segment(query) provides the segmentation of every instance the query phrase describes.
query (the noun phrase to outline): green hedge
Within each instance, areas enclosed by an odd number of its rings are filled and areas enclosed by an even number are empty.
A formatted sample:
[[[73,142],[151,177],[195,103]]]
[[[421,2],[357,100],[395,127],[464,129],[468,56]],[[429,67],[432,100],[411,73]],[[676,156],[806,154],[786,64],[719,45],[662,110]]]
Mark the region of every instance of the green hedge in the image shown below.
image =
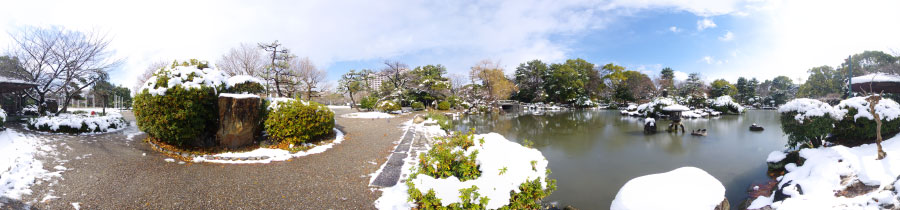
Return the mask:
[[[371,96],[367,96],[369,97],[364,97],[360,102],[360,108],[362,109],[371,110],[375,109],[375,106],[378,100],[378,98]]]
[[[217,92],[224,88],[224,83],[215,87],[203,85],[198,88],[185,88],[181,84],[165,90],[164,94],[152,94],[145,88],[134,97],[133,108],[139,129],[145,132],[150,136],[164,142],[175,145],[180,146],[202,142],[214,134],[217,127],[218,116],[217,111]],[[163,68],[155,73],[156,79],[149,88],[156,88],[167,87],[171,76],[170,70],[178,66],[193,66],[203,71],[209,67],[207,63],[191,59],[193,60],[179,64],[176,60],[170,68]],[[192,72],[187,80],[191,81],[198,77]]]
[[[449,110],[450,108],[450,103],[447,101],[440,101],[442,102],[438,103],[437,108],[440,110]]]
[[[215,131],[218,118],[217,111],[217,97],[213,88],[209,87],[204,87],[197,89],[185,89],[180,86],[176,86],[167,90],[165,95],[152,96],[146,89],[135,96],[134,105],[134,113],[139,129],[145,132],[150,136],[167,143],[177,145],[183,145],[203,140]]]
[[[804,148],[807,146],[818,147],[822,145],[822,142],[832,131],[835,121],[831,116],[827,115],[822,116],[808,117],[800,122],[794,118],[799,113],[795,111],[791,111],[789,112],[781,113],[780,120],[782,129],[787,136],[788,134],[788,142],[786,146],[792,149],[800,148]]]
[[[266,131],[270,138],[274,138],[276,141],[298,145],[313,140],[318,140],[332,134],[335,123],[334,118],[334,113],[325,106],[315,102],[309,102],[298,100],[293,100],[279,103],[275,109],[269,111],[265,124]]]
[[[858,112],[857,108],[847,107],[848,112],[845,114],[844,118],[836,122],[832,134],[836,141],[835,143],[847,146],[855,146],[868,143],[875,143],[876,135],[876,121],[863,117],[856,119],[853,118]],[[882,120],[882,134],[893,134],[900,131],[900,119],[895,119],[891,120]]]
[[[401,108],[399,104],[391,100],[386,100],[378,103],[378,107],[376,108],[380,111],[385,112],[391,112],[400,110]]]
[[[413,103],[412,102],[411,107],[412,109],[417,111],[422,110],[426,109],[425,108],[423,103],[418,101]]]

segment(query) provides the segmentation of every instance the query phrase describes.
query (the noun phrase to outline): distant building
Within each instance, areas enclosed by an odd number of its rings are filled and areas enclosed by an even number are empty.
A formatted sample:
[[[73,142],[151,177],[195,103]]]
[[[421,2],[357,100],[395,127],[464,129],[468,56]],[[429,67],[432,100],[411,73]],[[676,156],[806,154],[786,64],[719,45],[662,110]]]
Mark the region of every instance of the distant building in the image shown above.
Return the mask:
[[[377,91],[381,89],[382,84],[391,82],[390,81],[390,77],[391,75],[383,71],[382,71],[374,73],[374,76],[372,82],[371,80],[370,86],[373,90]],[[401,73],[406,73],[410,70],[406,68],[402,69],[401,68]]]

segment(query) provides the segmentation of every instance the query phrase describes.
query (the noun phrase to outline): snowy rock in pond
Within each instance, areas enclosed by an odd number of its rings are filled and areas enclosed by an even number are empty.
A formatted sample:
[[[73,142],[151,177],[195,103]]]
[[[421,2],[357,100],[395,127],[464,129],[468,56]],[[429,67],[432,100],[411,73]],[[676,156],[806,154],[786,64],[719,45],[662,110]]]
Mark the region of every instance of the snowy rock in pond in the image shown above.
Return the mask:
[[[778,162],[786,158],[786,154],[784,152],[778,151],[774,151],[770,153],[767,158],[767,162],[772,163]]]
[[[627,182],[618,192],[610,207],[611,210],[654,210],[658,209],[711,210],[721,205],[728,205],[725,201],[725,188],[720,181],[701,169],[693,167],[683,167],[664,173],[647,175],[635,178]]]
[[[231,148],[236,148],[252,144],[256,136],[261,130],[259,122],[262,120],[260,114],[261,99],[257,96],[252,94],[221,94],[218,99],[218,109],[219,123],[216,135],[216,140],[219,145],[225,146]]]

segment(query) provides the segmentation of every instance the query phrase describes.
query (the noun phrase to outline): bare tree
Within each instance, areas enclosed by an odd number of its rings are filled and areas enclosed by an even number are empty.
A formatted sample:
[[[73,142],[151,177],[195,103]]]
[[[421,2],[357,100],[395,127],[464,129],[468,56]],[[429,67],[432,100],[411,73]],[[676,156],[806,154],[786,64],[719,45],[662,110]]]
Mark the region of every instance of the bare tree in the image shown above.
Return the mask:
[[[271,52],[270,58],[271,62],[268,66],[267,64],[265,75],[267,95],[270,95],[269,81],[273,80],[277,96],[281,98],[284,94],[281,90],[282,82],[290,81],[288,71],[289,65],[288,63],[294,56],[290,54],[289,50],[285,49],[277,40],[272,43],[259,43],[257,46],[267,52]]]
[[[451,90],[451,95],[456,96],[460,93],[460,89],[465,85],[466,81],[467,80],[465,76],[461,74],[451,73],[453,74],[449,74],[449,78],[451,83],[450,92]]]
[[[217,68],[230,75],[230,76],[241,75],[248,75],[260,77],[264,75],[263,70],[265,66],[265,62],[258,48],[248,44],[241,43],[239,47],[230,49],[228,53],[224,54],[216,64]]]
[[[105,35],[93,32],[84,33],[79,31],[73,31],[58,27],[43,28],[35,27],[28,27],[15,34],[10,34],[14,42],[14,51],[10,53],[22,60],[23,68],[15,73],[18,77],[37,84],[37,88],[25,93],[29,97],[39,103],[39,113],[45,113],[47,98],[53,95],[63,96],[62,109],[58,110],[57,114],[66,110],[68,104],[73,97],[77,96],[86,88],[93,85],[96,81],[108,76],[108,69],[118,64],[119,60],[112,59],[112,52],[108,48],[111,41]]]
[[[307,100],[312,100],[313,90],[317,88],[322,88],[320,83],[322,83],[327,75],[325,71],[319,70],[311,61],[308,57],[302,57],[304,58],[295,59],[292,61],[290,66],[292,71],[296,73],[298,83],[302,89],[306,91]]]
[[[161,60],[154,62],[150,63],[150,64],[146,70],[140,75],[138,75],[133,91],[135,93],[140,93],[143,85],[152,77],[154,73],[161,69],[166,67],[168,64],[166,61]]]

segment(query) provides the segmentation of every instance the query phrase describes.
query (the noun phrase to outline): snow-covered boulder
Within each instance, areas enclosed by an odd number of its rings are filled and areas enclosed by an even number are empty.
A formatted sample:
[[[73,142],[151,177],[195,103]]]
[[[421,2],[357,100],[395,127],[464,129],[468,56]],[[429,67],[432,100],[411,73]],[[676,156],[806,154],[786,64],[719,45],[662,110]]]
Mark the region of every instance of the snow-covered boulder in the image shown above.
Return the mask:
[[[725,188],[720,181],[701,169],[693,167],[683,167],[664,173],[647,175],[635,178],[627,182],[618,192],[610,207],[611,210],[656,210],[661,209],[680,210],[714,210],[720,205],[728,205],[725,195]]]

